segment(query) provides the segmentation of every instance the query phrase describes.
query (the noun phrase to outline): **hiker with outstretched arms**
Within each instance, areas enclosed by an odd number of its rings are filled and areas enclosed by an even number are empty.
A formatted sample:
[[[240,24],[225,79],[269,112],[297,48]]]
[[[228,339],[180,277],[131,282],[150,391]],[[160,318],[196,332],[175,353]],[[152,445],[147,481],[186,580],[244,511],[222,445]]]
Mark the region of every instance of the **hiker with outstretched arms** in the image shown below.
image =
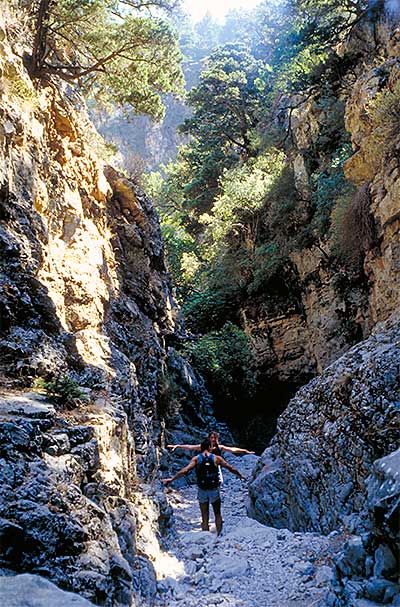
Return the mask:
[[[209,504],[211,503],[214,512],[217,534],[220,535],[222,531],[223,520],[221,513],[221,500],[219,487],[220,483],[218,472],[218,467],[222,466],[243,480],[247,480],[239,471],[229,464],[221,457],[212,453],[210,440],[208,438],[201,443],[200,449],[201,453],[193,457],[189,464],[176,473],[173,477],[161,480],[166,485],[183,476],[191,470],[195,468],[198,488],[198,498],[202,520],[202,531],[209,531]]]
[[[219,443],[219,433],[214,430],[209,433],[208,437],[211,443],[211,451],[214,455],[223,456],[224,452],[230,453],[236,455],[250,454],[254,454],[254,451],[249,451],[249,450],[237,447],[223,445]],[[167,448],[171,449],[173,453],[177,449],[192,451],[201,451],[201,444],[175,444],[173,445],[167,445]],[[223,480],[223,476],[220,468],[218,465],[218,470],[220,483],[222,486]]]
[[[211,431],[208,437],[209,437],[211,444],[211,449],[214,454],[218,455],[222,455],[223,452],[227,452],[236,455],[250,454],[254,454],[256,452],[245,449],[237,447],[223,445],[219,443],[219,433],[216,431]],[[197,451],[200,451],[201,445],[199,444],[170,444],[166,446],[174,452],[177,449]]]

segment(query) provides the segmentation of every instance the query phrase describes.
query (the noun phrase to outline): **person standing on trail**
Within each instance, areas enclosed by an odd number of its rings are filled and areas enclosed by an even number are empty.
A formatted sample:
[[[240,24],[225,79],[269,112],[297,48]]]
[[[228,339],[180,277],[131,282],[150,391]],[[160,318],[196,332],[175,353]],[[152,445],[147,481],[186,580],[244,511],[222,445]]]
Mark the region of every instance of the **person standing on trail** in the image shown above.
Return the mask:
[[[237,447],[231,447],[223,445],[219,443],[219,433],[216,431],[210,431],[209,437],[211,444],[211,453],[218,456],[222,456],[223,452],[231,453],[235,455],[248,454],[254,454],[254,451],[249,451],[249,450]],[[167,447],[173,451],[177,449],[192,451],[201,451],[201,444],[177,444],[175,445],[167,445]],[[221,485],[223,482],[223,477],[222,472],[220,466],[218,466],[218,471],[220,483]]]
[[[162,479],[162,483],[166,485],[183,476],[191,470],[195,468],[198,488],[198,498],[202,520],[202,531],[209,531],[209,504],[211,503],[214,513],[217,534],[220,535],[222,531],[223,521],[221,513],[220,481],[217,467],[221,466],[227,469],[242,480],[246,480],[244,476],[236,469],[225,461],[222,457],[212,453],[212,448],[210,439],[208,438],[201,443],[200,448],[201,453],[193,457],[189,464],[176,473],[173,477]]]

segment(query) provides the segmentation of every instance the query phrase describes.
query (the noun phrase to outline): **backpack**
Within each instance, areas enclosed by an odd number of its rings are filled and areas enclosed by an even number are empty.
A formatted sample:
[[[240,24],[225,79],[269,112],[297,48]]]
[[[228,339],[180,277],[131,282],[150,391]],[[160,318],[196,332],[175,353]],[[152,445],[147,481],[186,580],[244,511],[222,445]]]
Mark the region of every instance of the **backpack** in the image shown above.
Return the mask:
[[[197,483],[199,488],[206,490],[210,490],[218,487],[220,483],[219,482],[218,468],[215,464],[214,455],[206,455],[200,454],[198,457],[196,469]]]

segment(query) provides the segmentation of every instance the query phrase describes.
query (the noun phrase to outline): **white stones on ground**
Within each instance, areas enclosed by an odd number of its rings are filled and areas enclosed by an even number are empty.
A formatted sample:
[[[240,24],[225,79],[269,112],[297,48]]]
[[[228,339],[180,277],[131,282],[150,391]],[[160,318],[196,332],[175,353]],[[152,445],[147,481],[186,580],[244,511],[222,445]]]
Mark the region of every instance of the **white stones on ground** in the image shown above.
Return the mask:
[[[247,560],[239,557],[227,557],[223,556],[218,560],[214,561],[213,566],[213,572],[218,576],[226,578],[236,578],[240,577],[245,576],[249,566]]]
[[[223,539],[225,541],[234,541],[238,542],[242,541],[254,544],[255,540],[264,547],[267,548],[271,546],[272,542],[276,541],[277,534],[277,530],[267,527],[256,521],[247,517],[244,517],[237,521],[237,527],[225,532]]]
[[[208,547],[214,544],[216,539],[215,535],[209,532],[197,531],[189,531],[191,532],[186,532],[180,535],[180,541],[184,546],[190,544],[204,547]]]
[[[211,532],[199,531],[200,519],[195,487],[180,488],[182,503],[175,509],[178,532],[178,540],[173,547],[174,555],[184,563],[184,574],[174,578],[178,583],[173,592],[169,590],[160,597],[157,607],[235,607],[309,607],[317,604],[326,594],[326,580],[332,572],[329,567],[324,568],[323,555],[333,540],[314,534],[293,533],[285,529],[275,529],[269,528],[246,516],[245,503],[247,495],[246,486],[227,474],[222,492],[222,508],[224,527],[222,536],[217,539],[212,513],[210,509]],[[244,473],[244,458],[235,458],[229,455],[229,462]],[[246,456],[247,461],[254,460],[254,456]],[[319,566],[313,564],[318,558]]]
[[[85,599],[75,594],[61,590],[56,585],[45,579],[39,576],[30,574],[22,574],[20,575],[5,577],[0,577],[0,604],[9,607],[43,607],[43,605],[62,607],[93,607],[93,604]]]
[[[333,572],[332,568],[326,565],[322,565],[318,570],[315,576],[315,581],[318,587],[329,583],[333,578]]]

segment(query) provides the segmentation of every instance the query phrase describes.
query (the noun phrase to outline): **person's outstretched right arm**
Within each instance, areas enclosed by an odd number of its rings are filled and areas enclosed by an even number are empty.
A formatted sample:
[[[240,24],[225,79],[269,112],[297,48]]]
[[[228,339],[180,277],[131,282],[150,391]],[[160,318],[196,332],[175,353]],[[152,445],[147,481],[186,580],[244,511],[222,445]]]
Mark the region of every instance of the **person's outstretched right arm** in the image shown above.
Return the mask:
[[[197,460],[197,456],[194,456],[188,465],[183,468],[180,470],[172,477],[164,479],[161,479],[161,482],[166,485],[170,483],[184,475],[196,466]]]
[[[232,466],[221,457],[219,456],[215,456],[215,464],[225,468],[237,476],[242,480],[246,480],[246,479],[237,469]]]
[[[225,451],[236,455],[243,454],[255,454],[255,452],[253,451],[249,451],[249,450],[237,447],[230,447],[223,445],[219,445],[222,451]]]
[[[177,449],[181,449],[191,451],[200,451],[201,446],[199,445],[201,444],[193,445],[186,444],[180,445],[182,444],[177,444],[175,445],[167,445],[167,448],[172,449],[170,450],[174,451]]]

